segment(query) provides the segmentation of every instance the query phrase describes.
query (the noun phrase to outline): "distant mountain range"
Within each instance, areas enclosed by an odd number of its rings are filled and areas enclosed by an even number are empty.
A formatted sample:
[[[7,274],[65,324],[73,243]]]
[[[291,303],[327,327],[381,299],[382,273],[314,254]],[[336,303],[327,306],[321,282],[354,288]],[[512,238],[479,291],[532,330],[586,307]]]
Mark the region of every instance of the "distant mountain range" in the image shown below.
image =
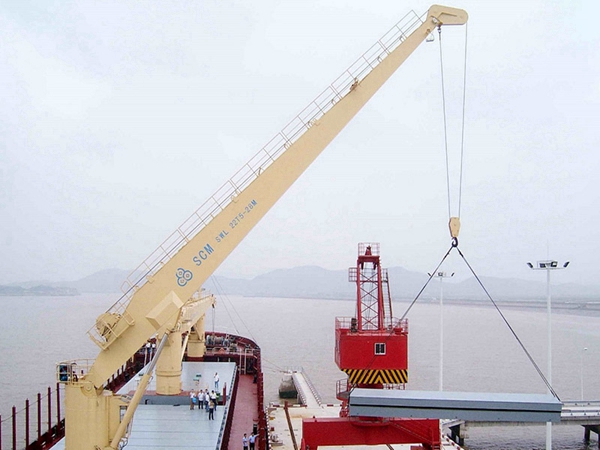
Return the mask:
[[[10,296],[25,295],[78,295],[81,293],[113,293],[120,292],[120,286],[131,271],[117,269],[109,269],[100,271],[79,280],[68,282],[32,281],[19,283],[15,283],[5,286],[0,286],[0,295]]]
[[[354,299],[356,295],[355,284],[348,281],[348,274],[346,270],[329,270],[314,266],[305,266],[296,268],[276,270],[249,280],[212,276],[204,286],[215,293],[250,296],[277,297],[343,299]],[[546,284],[542,282],[486,277],[480,277],[482,283],[493,298],[504,301],[517,300],[523,301],[538,300],[546,300]],[[413,299],[423,287],[429,278],[426,274],[409,271],[400,267],[393,267],[388,269],[391,294],[393,299]],[[487,296],[475,277],[463,281],[445,280],[443,287],[444,298],[451,300],[487,300]],[[552,284],[552,298],[558,300],[600,300],[600,286],[584,286],[573,284]],[[421,297],[428,300],[439,299],[440,291],[440,283],[434,279],[428,285]]]
[[[354,284],[349,282],[347,270],[329,270],[314,266],[305,266],[289,269],[280,269],[261,275],[249,280],[219,276],[212,276],[204,286],[216,294],[240,295],[255,297],[311,298],[336,299],[354,299],[356,294]],[[76,281],[59,283],[44,281],[33,281],[25,283],[17,283],[7,286],[0,286],[0,295],[77,295],[77,293],[117,293],[130,271],[110,269],[98,272]],[[481,281],[493,298],[505,301],[519,301],[544,300],[546,295],[546,286],[544,282],[488,277],[482,277]],[[428,280],[428,275],[410,271],[400,267],[388,268],[392,298],[397,299],[413,299]],[[485,300],[487,296],[475,278],[471,278],[460,282],[445,280],[443,286],[445,300]],[[558,300],[600,301],[600,286],[583,286],[575,284],[552,284],[552,298]],[[423,300],[439,299],[440,287],[438,280],[432,280],[422,295]]]
[[[76,289],[67,287],[54,287],[46,285],[37,285],[27,288],[19,286],[14,286],[0,286],[0,296],[70,296],[79,295],[79,293]]]

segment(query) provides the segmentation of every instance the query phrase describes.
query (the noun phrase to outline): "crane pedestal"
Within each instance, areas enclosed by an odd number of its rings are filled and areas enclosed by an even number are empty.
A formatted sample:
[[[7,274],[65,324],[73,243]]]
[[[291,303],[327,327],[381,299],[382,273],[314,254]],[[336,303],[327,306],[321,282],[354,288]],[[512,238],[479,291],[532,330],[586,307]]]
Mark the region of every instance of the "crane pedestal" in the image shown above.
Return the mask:
[[[103,449],[109,446],[111,438],[119,426],[121,414],[121,407],[126,408],[127,404],[118,396],[114,396],[112,392],[105,390],[97,391],[90,382],[80,382],[74,381],[65,385],[65,424],[66,430],[65,450],[92,450]]]
[[[204,320],[199,320],[190,332],[188,341],[187,346],[187,354],[188,360],[193,361],[202,360],[204,356],[206,350],[205,331]]]
[[[170,332],[167,343],[160,356],[157,362],[156,371],[156,393],[159,395],[176,395],[180,393],[182,389],[181,376],[181,364],[183,351],[182,344],[182,332]]]

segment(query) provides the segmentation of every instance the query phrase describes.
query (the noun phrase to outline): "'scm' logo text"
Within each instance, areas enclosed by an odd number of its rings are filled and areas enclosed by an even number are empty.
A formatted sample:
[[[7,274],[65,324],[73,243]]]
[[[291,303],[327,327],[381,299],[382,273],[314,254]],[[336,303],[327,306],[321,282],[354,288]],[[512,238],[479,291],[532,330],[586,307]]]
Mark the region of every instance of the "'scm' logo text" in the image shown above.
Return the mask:
[[[193,275],[191,271],[182,268],[178,268],[177,272],[176,273],[177,280],[177,284],[182,287],[186,286],[186,285],[193,277]]]

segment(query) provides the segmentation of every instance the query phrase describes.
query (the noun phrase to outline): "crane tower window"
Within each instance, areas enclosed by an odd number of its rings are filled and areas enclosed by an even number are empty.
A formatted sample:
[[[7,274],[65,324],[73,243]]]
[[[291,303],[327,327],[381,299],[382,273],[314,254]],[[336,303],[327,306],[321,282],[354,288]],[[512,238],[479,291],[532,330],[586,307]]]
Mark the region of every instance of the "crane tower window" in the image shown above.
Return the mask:
[[[386,353],[386,344],[384,343],[376,343],[375,346],[375,355],[385,355]]]

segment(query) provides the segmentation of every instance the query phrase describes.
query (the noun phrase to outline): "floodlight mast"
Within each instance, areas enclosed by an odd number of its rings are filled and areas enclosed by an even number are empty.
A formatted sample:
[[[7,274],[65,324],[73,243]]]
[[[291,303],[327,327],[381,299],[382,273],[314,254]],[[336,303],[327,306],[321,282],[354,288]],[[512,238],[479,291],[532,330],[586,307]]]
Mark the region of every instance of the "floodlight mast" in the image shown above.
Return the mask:
[[[552,385],[552,335],[551,312],[551,301],[550,278],[550,272],[553,270],[560,270],[566,268],[570,263],[570,261],[566,261],[561,267],[557,260],[542,260],[537,262],[535,266],[530,262],[527,262],[528,267],[533,270],[546,270],[546,285],[547,307],[547,344],[548,354],[547,359],[548,363],[547,370],[547,379],[550,386]],[[547,421],[546,428],[546,450],[552,450],[552,423]]]
[[[439,391],[443,391],[443,382],[444,350],[444,324],[443,301],[443,282],[444,278],[450,278],[454,276],[454,272],[449,274],[443,271],[437,271],[434,275],[428,274],[430,277],[440,279],[440,300],[439,304],[440,308],[440,338],[439,377]]]
[[[580,383],[581,399],[583,402],[584,398],[584,378],[583,374],[584,362],[584,353],[587,352],[588,348],[584,347],[581,352],[580,363]]]

